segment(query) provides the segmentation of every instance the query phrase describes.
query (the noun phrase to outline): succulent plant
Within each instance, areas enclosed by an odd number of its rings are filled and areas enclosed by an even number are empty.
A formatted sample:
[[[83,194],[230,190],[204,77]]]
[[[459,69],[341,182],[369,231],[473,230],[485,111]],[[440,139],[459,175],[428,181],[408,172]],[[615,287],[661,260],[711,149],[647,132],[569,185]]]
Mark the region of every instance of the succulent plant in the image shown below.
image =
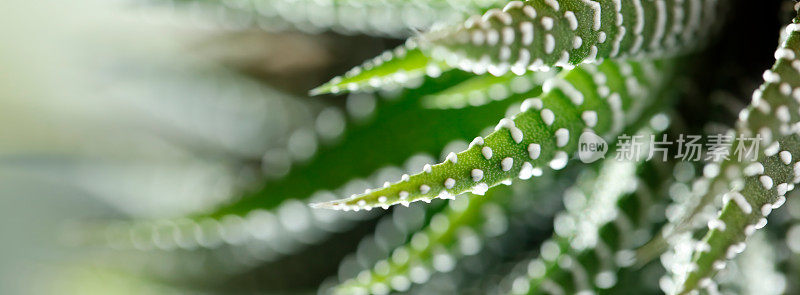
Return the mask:
[[[365,294],[452,292],[535,294],[648,293],[657,288],[668,294],[743,292],[748,288],[731,276],[745,276],[749,268],[764,267],[777,277],[792,271],[776,267],[775,257],[754,251],[745,261],[736,257],[753,240],[764,253],[779,239],[767,233],[748,238],[768,224],[768,216],[788,202],[800,175],[800,16],[783,28],[773,67],[766,71],[748,106],[739,112],[734,126],[721,133],[706,132],[707,141],[752,138],[761,148],[745,160],[735,158],[733,145],[718,145],[700,152],[695,161],[645,147],[643,157],[622,157],[635,139],[680,138],[701,128],[685,115],[685,85],[709,54],[707,46],[727,28],[725,17],[732,0],[553,0],[497,1],[390,0],[376,1],[346,0],[317,1],[299,0],[209,1],[173,1],[174,5],[213,7],[231,15],[224,20],[242,22],[244,17],[263,28],[293,28],[312,32],[329,31],[409,38],[381,54],[309,91],[311,95],[346,95],[345,110],[333,105],[316,114],[314,131],[296,131],[287,151],[305,156],[292,157],[277,153],[263,159],[267,176],[259,186],[244,188],[236,197],[214,209],[177,219],[135,220],[90,226],[83,234],[86,240],[111,244],[119,251],[148,250],[182,261],[214,256],[224,263],[236,260],[233,273],[244,273],[264,263],[280,268],[279,263],[333,244],[359,245],[353,255],[342,262],[337,275],[317,286],[320,293]],[[587,138],[607,144],[606,158],[593,163],[581,163]],[[653,269],[659,280],[636,280],[637,271]],[[781,226],[781,234],[797,238],[797,226]]]

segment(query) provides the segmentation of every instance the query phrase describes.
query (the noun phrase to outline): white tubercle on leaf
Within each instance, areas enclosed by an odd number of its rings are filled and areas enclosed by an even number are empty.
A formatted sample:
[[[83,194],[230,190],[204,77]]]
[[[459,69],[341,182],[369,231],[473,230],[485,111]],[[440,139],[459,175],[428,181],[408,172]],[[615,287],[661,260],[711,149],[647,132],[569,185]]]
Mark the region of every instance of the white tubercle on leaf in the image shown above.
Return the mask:
[[[591,128],[596,126],[598,118],[597,115],[598,114],[594,111],[584,111],[581,115],[581,117],[586,125]]]
[[[529,162],[524,162],[518,176],[521,179],[526,180],[531,178],[534,174],[534,169],[531,163]]]
[[[474,182],[477,182],[482,180],[484,175],[483,171],[479,169],[473,169],[471,172],[471,176]]]
[[[552,169],[557,170],[563,169],[566,165],[568,160],[568,156],[564,151],[559,151],[555,153],[555,157],[551,160],[549,164]]]
[[[430,190],[430,186],[426,185],[425,186],[424,184],[420,186],[420,192],[423,194],[425,194],[429,192]]]
[[[473,188],[471,192],[474,194],[479,195],[484,195],[489,189],[488,185],[485,183],[480,183],[473,187]]]
[[[568,143],[569,139],[569,132],[568,130],[564,128],[559,128],[561,129],[556,130],[555,134],[556,138],[556,146],[559,147],[563,147]]]
[[[547,109],[542,109],[541,114],[541,116],[545,124],[549,126],[550,125],[552,125],[555,119],[555,115],[551,110]]]
[[[501,129],[501,128],[505,128],[509,130],[510,133],[512,138],[516,143],[520,143],[523,139],[523,135],[522,131],[518,128],[517,128],[513,120],[507,118],[503,118],[498,124],[495,128],[495,131],[497,131]]]
[[[532,160],[534,160],[538,159],[541,153],[541,147],[539,144],[535,143],[531,143],[528,147],[527,149],[529,156]]]
[[[455,180],[452,178],[447,178],[444,182],[444,187],[448,189],[452,189],[455,185]]]
[[[458,159],[457,155],[453,152],[451,152],[447,155],[446,160],[454,164],[456,164],[458,163]]]
[[[480,146],[484,145],[484,139],[481,137],[477,137],[473,139],[473,140],[469,145],[470,148],[476,145],[480,145]]]
[[[513,158],[509,157],[505,158],[501,161],[501,167],[502,171],[509,171],[513,166]]]
[[[491,147],[485,146],[483,148],[482,146],[481,152],[484,158],[487,160],[491,159],[493,154],[492,155],[492,151]]]

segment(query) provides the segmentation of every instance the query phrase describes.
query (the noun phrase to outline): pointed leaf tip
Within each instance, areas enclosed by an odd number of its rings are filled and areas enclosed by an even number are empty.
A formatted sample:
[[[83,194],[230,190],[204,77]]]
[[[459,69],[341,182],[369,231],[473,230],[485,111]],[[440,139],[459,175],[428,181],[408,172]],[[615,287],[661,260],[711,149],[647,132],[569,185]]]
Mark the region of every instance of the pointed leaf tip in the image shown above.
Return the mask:
[[[335,203],[332,201],[328,201],[326,202],[309,203],[308,205],[309,207],[315,209],[325,209],[336,210]]]
[[[426,76],[437,77],[450,68],[442,62],[432,61],[417,48],[415,42],[411,41],[392,50],[388,50],[376,57],[367,61],[360,65],[353,68],[341,76],[335,77],[328,82],[310,91],[310,95],[333,94],[345,92],[373,91],[377,89],[398,88],[416,88]]]
[[[329,86],[327,82],[326,84],[321,85],[312,89],[308,91],[309,96],[316,96],[328,93]]]

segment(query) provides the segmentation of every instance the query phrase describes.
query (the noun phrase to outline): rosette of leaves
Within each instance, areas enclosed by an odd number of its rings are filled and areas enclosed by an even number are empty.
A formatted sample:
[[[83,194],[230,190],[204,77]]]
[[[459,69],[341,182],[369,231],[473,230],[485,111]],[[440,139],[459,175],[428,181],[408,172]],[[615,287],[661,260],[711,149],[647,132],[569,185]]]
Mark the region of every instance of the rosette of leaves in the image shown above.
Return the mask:
[[[311,91],[313,95],[349,93],[347,105],[353,117],[334,107],[316,117],[320,129],[337,127],[331,138],[321,138],[307,161],[289,161],[287,172],[211,211],[182,219],[116,227],[109,236],[137,244],[172,236],[180,241],[177,248],[240,246],[259,239],[279,254],[323,241],[333,232],[346,230],[349,215],[370,218],[395,205],[421,206],[412,202],[436,203],[425,209],[417,227],[399,233],[392,252],[330,290],[346,293],[383,293],[408,290],[413,283],[422,284],[438,272],[452,271],[459,257],[475,255],[487,237],[493,237],[492,222],[514,215],[515,193],[497,186],[539,181],[544,174],[581,164],[571,162],[583,133],[593,133],[616,145],[617,136],[662,118],[654,115],[670,108],[674,80],[688,68],[682,57],[701,47],[712,34],[718,10],[725,2],[713,0],[530,0],[504,3],[465,3],[465,9],[453,9],[453,2],[380,2],[385,7],[412,5],[460,14],[455,21],[428,30]],[[800,138],[797,133],[800,80],[800,19],[786,29],[775,66],[764,74],[765,84],[757,91],[750,106],[742,112],[733,136],[759,136],[764,148],[753,162],[708,163],[692,185],[691,196],[675,202],[686,202],[687,211],[658,231],[660,221],[641,215],[654,203],[666,203],[662,187],[673,187],[663,174],[649,163],[621,163],[608,160],[597,163],[597,173],[579,181],[572,192],[580,191],[586,206],[569,208],[555,219],[555,237],[539,246],[539,258],[515,262],[525,266],[525,273],[506,272],[512,293],[603,291],[614,286],[621,269],[650,261],[637,261],[637,247],[657,232],[673,247],[661,260],[674,276],[660,283],[668,293],[692,293],[700,288],[715,289],[711,276],[725,265],[725,261],[743,250],[746,237],[766,225],[766,216],[786,202],[786,197],[799,179]],[[267,2],[226,2],[230,6],[305,26],[391,34],[417,27],[405,22],[398,26],[380,25],[379,15],[340,17],[349,7],[379,5],[355,1],[299,3],[301,8],[327,4],[328,12],[314,8],[300,14],[283,9],[281,1]],[[615,213],[593,225],[589,231],[563,228],[585,214],[593,214],[611,206]],[[719,215],[708,222],[708,231],[691,227],[717,198],[723,202]],[[403,218],[400,209],[387,218]],[[625,180],[616,179],[616,172],[628,176]],[[633,243],[634,232],[644,233]],[[443,154],[438,164],[433,155]]]

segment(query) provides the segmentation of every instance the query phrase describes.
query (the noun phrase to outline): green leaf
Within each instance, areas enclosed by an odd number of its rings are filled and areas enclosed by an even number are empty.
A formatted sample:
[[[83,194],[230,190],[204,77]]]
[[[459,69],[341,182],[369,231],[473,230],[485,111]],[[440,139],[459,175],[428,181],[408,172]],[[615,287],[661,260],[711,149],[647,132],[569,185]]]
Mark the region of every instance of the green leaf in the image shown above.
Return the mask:
[[[795,62],[800,51],[800,34],[791,28],[798,28],[792,24],[786,31],[786,38],[776,52],[776,62],[772,68],[764,73],[765,82],[759,89],[754,92],[751,104],[739,113],[735,136],[753,137],[760,136],[763,140],[764,147],[774,143],[776,138],[795,133],[799,130],[800,116],[797,112],[789,111],[800,108],[800,104],[796,98],[800,93],[793,91],[800,84],[799,63]],[[719,175],[715,174],[704,181],[709,183],[703,187],[711,187],[703,196],[693,212],[692,217],[712,201],[719,191],[712,189],[737,180],[738,176],[725,174]],[[707,169],[715,171],[724,171],[733,169],[741,171],[745,168],[746,164],[735,161],[727,161],[720,164],[711,163]]]
[[[744,250],[746,246],[744,242],[747,237],[767,224],[767,216],[786,201],[785,194],[793,189],[800,179],[795,171],[800,172],[800,165],[795,165],[800,154],[800,135],[791,135],[777,140],[780,144],[782,151],[751,165],[750,167],[760,167],[750,170],[759,172],[744,176],[744,184],[742,188],[727,193],[723,202],[723,208],[718,217],[709,221],[709,231],[702,240],[690,249],[696,249],[694,253],[687,273],[677,275],[680,283],[676,293],[681,294],[686,294],[695,289],[715,285],[708,276],[725,267],[727,259],[731,259]]]
[[[408,177],[403,177],[399,182],[343,200],[312,204],[316,207],[345,210],[370,209],[374,207],[387,207],[394,204],[407,204],[414,201],[429,201],[434,198],[451,198],[468,190],[475,194],[484,194],[489,188],[502,183],[508,183],[514,178],[527,179],[541,174],[543,168],[549,167],[557,170],[564,167],[577,146],[577,140],[582,131],[587,128],[604,137],[616,136],[627,123],[637,119],[643,108],[653,103],[655,94],[670,76],[672,65],[668,62],[658,64],[608,61],[598,66],[586,65],[560,74],[552,84],[552,88],[538,98],[532,98],[523,102],[520,113],[512,119],[503,119],[488,137],[475,139],[467,150],[457,154],[451,153],[445,162],[431,167],[427,165],[421,173]]]
[[[528,70],[539,70],[554,66],[569,67],[606,58],[635,57],[659,58],[684,52],[702,42],[715,18],[717,0],[672,1],[570,0],[547,0],[543,1],[512,1],[502,9],[493,9],[480,16],[473,16],[462,24],[433,31],[422,36],[420,46],[435,59],[445,61],[451,66],[481,74],[487,72],[497,76],[505,74],[509,70],[520,75]]]
[[[459,84],[438,93],[424,97],[422,102],[423,106],[430,108],[462,108],[468,106],[480,106],[495,100],[502,100],[511,96],[515,93],[520,93],[527,92],[536,87],[540,87],[548,79],[554,76],[557,70],[545,72],[530,72],[520,76],[509,74],[498,77],[490,75],[482,75],[471,78]]]
[[[414,42],[410,40],[406,44],[385,52],[377,57],[348,71],[344,76],[337,76],[330,81],[310,91],[310,95],[316,95],[330,93],[336,94],[345,91],[351,92],[362,91],[372,91],[378,89],[389,90],[387,89],[416,88],[421,84],[425,76],[438,77],[445,71],[450,70],[444,63],[432,61],[419,50]]]
[[[730,135],[734,137],[754,138],[758,136],[765,140],[759,143],[762,149],[774,143],[776,138],[797,132],[800,115],[788,111],[800,107],[796,98],[796,93],[792,89],[800,84],[800,77],[797,73],[797,67],[795,61],[800,46],[797,34],[790,28],[797,28],[791,25],[787,30],[781,45],[776,52],[776,62],[772,69],[765,72],[764,76],[767,80],[753,95],[752,103],[746,108],[740,112],[736,130],[731,131]],[[723,194],[727,193],[731,184],[742,182],[741,175],[749,162],[725,161],[721,163],[708,163],[704,169],[706,173],[695,181],[691,194],[698,196],[689,198],[682,204],[678,204],[684,213],[673,218],[658,240],[651,242],[651,248],[657,248],[664,245],[670,237],[692,229],[699,220],[703,217],[705,212],[719,210],[714,207],[713,201]],[[738,171],[738,173],[720,173],[723,171]],[[774,81],[778,77],[783,79],[780,81]]]
[[[786,28],[784,39],[775,54],[776,62],[772,69],[763,74],[765,82],[756,92],[750,105],[740,113],[737,129],[737,133],[746,137],[760,136],[763,150],[758,156],[758,161],[753,163],[731,164],[735,159],[725,161],[721,167],[726,169],[730,166],[741,168],[738,176],[727,176],[733,179],[728,182],[730,189],[724,197],[722,210],[715,219],[709,220],[709,231],[696,247],[690,248],[695,250],[687,271],[677,271],[675,291],[679,293],[687,293],[699,288],[714,286],[710,276],[725,266],[726,261],[745,249],[745,238],[766,225],[766,216],[785,202],[785,194],[793,190],[795,185],[800,179],[800,165],[795,165],[800,154],[800,137],[798,133],[799,114],[789,110],[797,110],[800,106],[792,90],[800,85],[800,61],[796,58],[800,52],[800,18],[795,18],[794,23]]]

